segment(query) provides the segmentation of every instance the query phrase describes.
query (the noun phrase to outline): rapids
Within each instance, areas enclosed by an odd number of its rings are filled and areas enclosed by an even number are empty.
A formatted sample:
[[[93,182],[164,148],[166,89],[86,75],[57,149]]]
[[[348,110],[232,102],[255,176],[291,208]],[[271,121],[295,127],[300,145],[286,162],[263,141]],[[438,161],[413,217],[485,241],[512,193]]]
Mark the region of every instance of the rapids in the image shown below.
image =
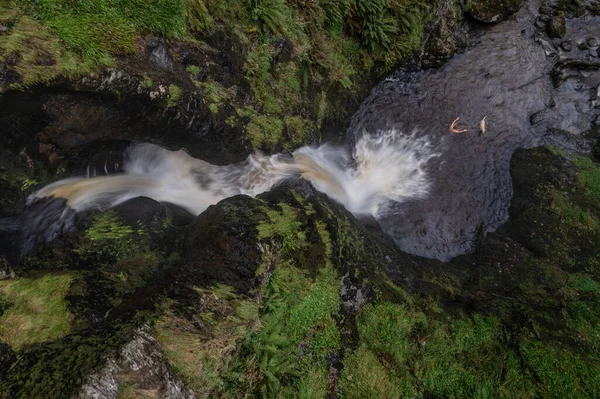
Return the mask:
[[[43,198],[64,198],[69,207],[77,212],[109,208],[133,198],[142,196],[177,205],[196,215],[225,198],[240,194],[255,196],[270,189],[287,178],[302,177],[310,181],[318,189],[344,205],[348,210],[356,214],[371,214],[377,217],[384,217],[389,204],[425,197],[431,187],[424,166],[436,154],[430,142],[424,137],[417,138],[415,134],[405,135],[393,129],[375,136],[366,135],[357,140],[351,155],[345,148],[328,145],[317,147],[303,147],[290,154],[263,155],[258,153],[250,156],[242,163],[223,166],[217,166],[192,157],[182,150],[171,151],[152,144],[135,144],[127,151],[123,167],[124,173],[104,176],[71,178],[52,183],[30,196],[28,201],[30,205]]]

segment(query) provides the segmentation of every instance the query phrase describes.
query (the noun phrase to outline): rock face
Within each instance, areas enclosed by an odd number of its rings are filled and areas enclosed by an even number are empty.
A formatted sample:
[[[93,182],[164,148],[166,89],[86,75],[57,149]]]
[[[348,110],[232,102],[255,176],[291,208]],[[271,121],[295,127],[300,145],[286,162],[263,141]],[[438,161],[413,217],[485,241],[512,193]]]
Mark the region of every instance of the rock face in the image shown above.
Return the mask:
[[[146,325],[135,332],[133,339],[122,348],[117,358],[108,360],[106,365],[97,373],[90,375],[86,380],[79,393],[75,397],[83,399],[109,399],[121,397],[133,397],[137,394],[142,394],[146,397],[176,399],[194,399],[195,397],[190,391],[184,388],[182,383],[174,377],[164,361],[161,349],[156,340],[147,332],[151,329]]]
[[[25,146],[39,134],[39,141],[54,145],[54,151],[62,155],[74,148],[100,140],[130,140],[154,142],[170,148],[180,148],[184,145],[190,153],[216,163],[230,163],[244,159],[250,150],[243,138],[243,132],[226,124],[212,113],[200,95],[184,65],[172,61],[170,53],[184,50],[169,47],[163,42],[150,38],[145,44],[146,52],[134,63],[122,62],[117,69],[110,69],[73,81],[60,82],[25,93],[9,92],[0,97],[2,109],[2,135],[5,141],[12,139],[17,145]],[[199,64],[202,60],[202,53],[197,50],[193,52],[187,50],[186,62]],[[164,59],[156,59],[157,47]],[[171,67],[167,69],[165,60],[170,60]]]

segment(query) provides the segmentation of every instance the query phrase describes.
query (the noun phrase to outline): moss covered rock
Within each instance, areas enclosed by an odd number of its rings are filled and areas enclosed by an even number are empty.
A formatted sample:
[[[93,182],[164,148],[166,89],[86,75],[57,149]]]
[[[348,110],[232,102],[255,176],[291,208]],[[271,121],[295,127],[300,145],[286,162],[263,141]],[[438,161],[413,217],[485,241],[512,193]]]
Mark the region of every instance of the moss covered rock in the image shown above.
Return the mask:
[[[467,0],[465,7],[465,11],[474,18],[482,22],[491,23],[496,23],[502,21],[515,12],[524,4],[524,0]]]

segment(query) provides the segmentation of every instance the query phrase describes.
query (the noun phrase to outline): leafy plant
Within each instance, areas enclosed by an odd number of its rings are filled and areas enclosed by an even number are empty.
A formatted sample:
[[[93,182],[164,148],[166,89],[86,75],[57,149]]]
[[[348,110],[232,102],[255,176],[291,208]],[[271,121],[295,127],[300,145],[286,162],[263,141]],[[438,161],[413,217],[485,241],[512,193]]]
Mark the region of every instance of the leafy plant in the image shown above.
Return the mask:
[[[261,25],[264,30],[269,31],[277,35],[285,36],[288,32],[287,25],[291,15],[291,9],[286,5],[285,0],[247,0],[251,19]]]

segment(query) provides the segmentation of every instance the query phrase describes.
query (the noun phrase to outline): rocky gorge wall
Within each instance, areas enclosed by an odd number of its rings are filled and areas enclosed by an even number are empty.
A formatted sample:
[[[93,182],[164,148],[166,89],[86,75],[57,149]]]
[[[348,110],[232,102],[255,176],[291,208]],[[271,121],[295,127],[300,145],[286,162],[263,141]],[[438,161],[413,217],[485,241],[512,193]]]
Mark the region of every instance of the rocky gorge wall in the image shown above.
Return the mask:
[[[133,199],[107,212],[90,212],[74,218],[74,229],[16,262],[1,261],[7,278],[0,281],[0,397],[165,398],[220,397],[385,398],[418,397],[599,397],[599,343],[600,274],[597,244],[600,232],[600,172],[593,158],[572,156],[555,147],[518,150],[509,163],[514,192],[507,222],[497,232],[479,236],[473,252],[445,262],[405,254],[370,220],[359,220],[304,181],[291,181],[256,198],[237,196],[222,201],[195,218],[177,208],[145,198]],[[28,88],[18,60],[30,60],[24,54],[12,61],[2,52],[1,140],[4,147],[1,161],[2,217],[21,213],[25,197],[40,184],[73,174],[119,172],[122,152],[130,140],[155,142],[170,148],[184,147],[194,155],[218,164],[243,159],[254,146],[269,150],[297,147],[337,126],[342,130],[366,90],[376,79],[353,75],[355,94],[343,86],[303,92],[299,104],[286,91],[292,81],[283,71],[296,63],[286,59],[286,40],[270,42],[268,67],[250,68],[262,59],[254,38],[249,43],[219,27],[200,35],[202,43],[154,35],[137,40],[138,52],[118,55],[116,64],[74,77],[64,76]],[[461,24],[465,14],[483,22],[495,22],[515,11],[512,2],[467,2],[465,8],[451,2],[437,2],[418,51],[423,66],[438,66],[471,41],[479,25]],[[280,136],[263,136],[262,128],[275,120],[281,120]],[[543,30],[565,11],[553,7],[539,23]],[[0,41],[18,33],[18,23],[32,23],[23,16]],[[324,90],[328,106],[316,109]],[[297,131],[289,117],[303,118]],[[341,117],[335,107],[345,108]]]

